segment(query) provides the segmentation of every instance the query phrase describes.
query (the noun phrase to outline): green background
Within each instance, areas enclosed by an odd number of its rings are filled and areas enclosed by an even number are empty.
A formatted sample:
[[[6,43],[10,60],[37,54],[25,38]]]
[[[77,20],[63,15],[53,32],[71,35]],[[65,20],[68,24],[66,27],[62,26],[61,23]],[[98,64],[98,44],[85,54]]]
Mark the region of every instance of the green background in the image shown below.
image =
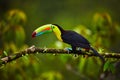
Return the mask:
[[[79,33],[89,40],[91,44],[96,50],[104,52],[120,52],[120,40],[119,42],[120,36],[119,38],[120,32],[120,14],[119,16],[120,10],[120,4],[119,6],[120,1],[118,0],[102,0],[104,1],[96,0],[42,0],[0,0],[0,53],[1,57],[2,57],[13,54],[30,46],[35,45],[36,47],[45,48],[45,47],[50,48],[61,48],[70,47],[70,46],[61,42],[59,42],[53,33],[46,34],[35,38],[33,39],[31,36],[32,32],[37,28],[42,25],[51,23],[53,24],[57,24],[64,28],[64,29],[77,31]],[[56,55],[56,56],[48,54],[37,54],[33,55],[25,56],[10,63],[1,67],[0,72],[0,76],[1,80],[11,80],[9,79],[18,80],[97,80],[101,78],[100,75],[102,75],[102,67],[101,62],[99,58],[93,57],[84,58],[83,56],[75,57],[73,56],[75,55]],[[116,71],[114,73],[108,72],[108,75],[103,79],[110,80],[118,80],[119,72],[117,69],[116,64],[118,67],[118,62],[113,65],[116,67]],[[6,51],[6,55],[5,54]]]

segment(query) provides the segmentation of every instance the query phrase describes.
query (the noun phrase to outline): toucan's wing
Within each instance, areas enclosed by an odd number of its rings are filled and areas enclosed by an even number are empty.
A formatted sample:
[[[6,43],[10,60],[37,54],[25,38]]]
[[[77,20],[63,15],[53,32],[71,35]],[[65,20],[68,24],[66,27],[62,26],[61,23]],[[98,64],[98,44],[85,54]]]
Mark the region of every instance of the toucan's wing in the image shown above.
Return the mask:
[[[88,40],[87,41],[84,37],[77,33],[73,31],[67,31],[62,34],[61,35],[61,36],[63,40],[63,42],[67,43],[73,46],[84,48],[90,48],[90,46]]]

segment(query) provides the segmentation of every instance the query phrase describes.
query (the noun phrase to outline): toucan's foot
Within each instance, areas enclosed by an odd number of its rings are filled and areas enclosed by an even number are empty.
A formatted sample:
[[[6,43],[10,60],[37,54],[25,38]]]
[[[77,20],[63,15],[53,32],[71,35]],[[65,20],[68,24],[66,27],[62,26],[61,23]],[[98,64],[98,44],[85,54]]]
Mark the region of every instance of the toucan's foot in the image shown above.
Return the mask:
[[[72,48],[65,48],[64,50],[68,51],[68,53],[72,52]]]

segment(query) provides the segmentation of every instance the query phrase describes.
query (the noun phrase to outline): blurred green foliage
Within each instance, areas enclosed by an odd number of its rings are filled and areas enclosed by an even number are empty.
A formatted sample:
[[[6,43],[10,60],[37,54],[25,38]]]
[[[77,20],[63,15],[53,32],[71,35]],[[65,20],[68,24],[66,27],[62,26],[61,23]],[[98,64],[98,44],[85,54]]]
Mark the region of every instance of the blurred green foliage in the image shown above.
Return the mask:
[[[120,34],[119,29],[120,31],[120,26],[117,25],[119,24],[115,25],[117,24],[113,22],[111,16],[107,13],[96,13],[93,17],[93,30],[95,35],[94,36],[95,39],[96,37],[95,41],[97,41],[96,44],[96,46],[100,46],[106,48],[104,49],[108,49],[111,47],[109,46],[114,46],[115,42],[119,42],[116,40],[120,39],[118,37]],[[103,44],[104,42],[104,46]]]
[[[0,28],[1,36],[0,34],[1,40],[0,39],[1,43],[1,47],[0,45],[1,50],[6,50],[8,52],[12,53],[24,48],[25,46],[27,47],[25,44],[25,35],[26,37],[25,32],[23,26],[24,25],[26,20],[26,16],[24,12],[20,10],[13,10],[15,9],[8,11],[6,14],[4,19],[2,20],[1,20],[0,24]]]
[[[70,29],[75,31],[79,33],[88,39],[92,45],[94,47],[98,50],[105,52],[111,52],[115,51],[118,52],[120,46],[119,45],[120,26],[117,21],[113,18],[116,18],[115,15],[120,19],[120,17],[117,13],[119,7],[116,7],[112,6],[113,10],[111,12],[107,9],[111,6],[111,3],[115,4],[115,5],[120,2],[115,1],[117,0],[108,2],[106,1],[102,1],[105,3],[100,5],[101,1],[95,2],[94,1],[94,6],[92,1],[83,1],[85,0],[77,1],[72,0],[62,1],[64,0],[58,1],[47,1],[37,0],[33,2],[32,0],[21,1],[19,0],[17,1],[13,0],[9,1],[4,0],[0,1],[0,7],[1,12],[0,19],[0,57],[2,57],[13,54],[34,44],[35,45],[42,48],[47,47],[56,48],[60,48],[71,47],[68,45],[58,41],[55,37],[55,36],[51,34],[47,34],[36,38],[37,39],[32,39],[31,36],[32,31],[38,27],[43,24],[52,23],[56,23],[66,29]],[[16,80],[98,80],[100,75],[102,74],[102,66],[101,62],[99,58],[93,57],[86,57],[82,56],[74,57],[74,55],[64,55],[37,54],[33,55],[27,55],[6,65],[3,65],[0,70],[0,74],[1,80],[11,80],[9,79]],[[109,80],[113,76],[114,76],[114,80],[118,78],[119,79],[117,75],[119,75],[119,62],[116,63],[112,62],[114,63],[107,62],[104,67],[104,71],[107,71],[107,69],[114,72],[112,75],[110,71],[108,74],[111,74],[106,78]],[[108,60],[111,61],[115,61],[112,59]],[[96,5],[98,9],[97,11],[96,9]],[[116,13],[114,13],[115,11],[116,9]],[[90,10],[93,9],[94,11]],[[55,2],[53,3],[50,2]]]

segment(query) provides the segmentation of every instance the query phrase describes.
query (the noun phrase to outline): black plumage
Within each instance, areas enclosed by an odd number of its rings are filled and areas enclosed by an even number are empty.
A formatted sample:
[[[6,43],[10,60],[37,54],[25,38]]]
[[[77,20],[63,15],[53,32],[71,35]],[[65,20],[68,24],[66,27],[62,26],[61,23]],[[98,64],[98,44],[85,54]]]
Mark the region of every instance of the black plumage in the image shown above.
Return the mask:
[[[72,46],[73,50],[76,50],[76,46],[77,47],[88,49],[90,48],[90,43],[89,45],[88,39],[87,41],[84,37],[73,31],[66,31],[62,33],[61,36],[63,40],[63,42],[70,44]]]
[[[76,47],[85,48],[86,49],[90,49],[90,45],[89,41],[79,34],[74,31],[72,31],[64,30],[63,28],[56,24],[52,24],[55,25],[59,28],[59,29],[61,32],[61,37],[63,41],[64,42],[71,45],[74,52],[75,50],[76,52]]]

